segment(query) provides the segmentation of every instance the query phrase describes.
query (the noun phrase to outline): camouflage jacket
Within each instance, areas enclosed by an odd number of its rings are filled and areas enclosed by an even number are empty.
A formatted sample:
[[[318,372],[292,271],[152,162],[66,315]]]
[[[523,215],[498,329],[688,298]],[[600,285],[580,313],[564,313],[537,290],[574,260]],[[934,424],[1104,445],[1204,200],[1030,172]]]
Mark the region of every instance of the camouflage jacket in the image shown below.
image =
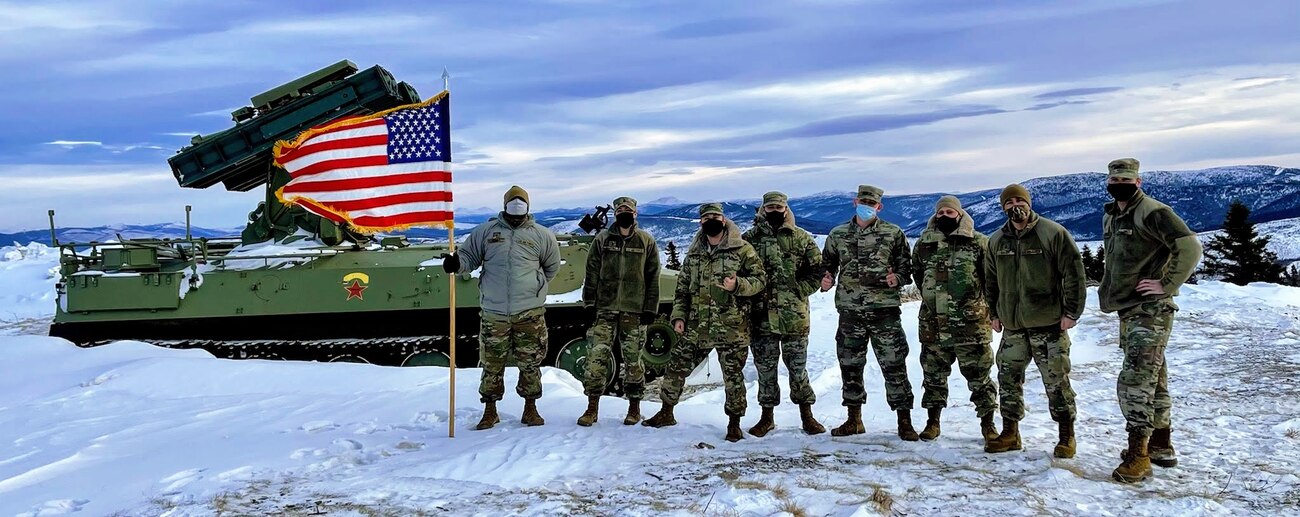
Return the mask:
[[[698,231],[689,249],[678,276],[671,319],[685,321],[685,339],[697,346],[705,348],[749,346],[750,340],[750,297],[762,292],[766,284],[766,275],[761,261],[753,247],[742,239],[738,227],[728,219],[723,240],[715,247],[709,245],[702,231]],[[724,279],[732,275],[737,276],[735,292],[729,292],[720,287]]]
[[[987,244],[988,238],[974,229],[972,218],[963,209],[958,228],[946,236],[934,227],[935,217],[931,218],[928,225],[916,243],[913,253],[914,279],[919,288],[922,300],[919,322],[919,334],[922,342],[939,342],[939,334],[947,334],[959,342],[986,343],[991,340],[987,304],[983,293]]]
[[[624,237],[615,229],[603,229],[592,241],[586,264],[586,274],[583,287],[583,303],[598,309],[636,314],[657,312],[659,300],[659,283],[660,265],[658,248],[654,238],[634,224],[628,236]]]
[[[796,226],[794,213],[787,207],[785,224],[774,230],[766,220],[760,207],[752,227],[743,234],[742,238],[753,246],[762,261],[767,277],[766,290],[752,298],[751,326],[760,334],[772,334],[789,336],[807,335],[810,327],[808,297],[818,289],[820,279],[821,255],[811,234]]]
[[[1202,255],[1202,247],[1195,234],[1172,209],[1139,191],[1121,212],[1115,202],[1106,203],[1103,224],[1105,257],[1103,278],[1098,292],[1101,310],[1108,312],[1126,309],[1148,301],[1176,296],[1179,288],[1192,274]],[[1158,279],[1166,292],[1162,295],[1142,295],[1136,291],[1137,283],[1143,279]]]
[[[1064,315],[1076,320],[1082,315],[1086,296],[1085,278],[1081,255],[1075,242],[1069,232],[1059,224],[1031,212],[1029,223],[1023,231],[1016,231],[1010,220],[989,238],[988,247],[989,259],[986,263],[986,297],[989,301],[990,318],[999,319],[1006,329],[1017,330],[1057,325]]]
[[[900,306],[900,288],[912,282],[912,265],[907,240],[902,230],[896,225],[877,218],[874,223],[863,229],[857,225],[856,216],[848,222],[835,227],[828,236],[822,254],[825,271],[831,274],[838,286],[835,297],[836,308],[841,311],[856,311]],[[886,285],[886,277],[891,269],[897,276],[898,284],[894,288]]]

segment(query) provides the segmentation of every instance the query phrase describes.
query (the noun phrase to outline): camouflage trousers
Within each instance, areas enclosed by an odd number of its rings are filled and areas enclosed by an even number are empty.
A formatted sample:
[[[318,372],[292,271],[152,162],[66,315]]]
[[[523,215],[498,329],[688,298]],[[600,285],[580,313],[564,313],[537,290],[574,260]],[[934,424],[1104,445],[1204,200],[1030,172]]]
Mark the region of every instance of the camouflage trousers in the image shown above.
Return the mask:
[[[1007,330],[1003,332],[996,358],[1000,396],[1000,411],[1004,420],[1021,421],[1026,413],[1023,391],[1026,371],[1031,358],[1041,373],[1047,397],[1051,418],[1057,422],[1074,420],[1076,416],[1075,394],[1069,382],[1070,360],[1069,354],[1071,343],[1067,332],[1061,331],[1058,325],[1017,330]]]
[[[1165,298],[1120,311],[1120,345],[1124,353],[1124,360],[1117,384],[1117,392],[1119,404],[1126,421],[1126,430],[1150,436],[1152,429],[1165,429],[1170,427],[1172,402],[1168,389],[1168,371],[1165,353],[1177,307],[1172,301]]]
[[[520,370],[516,393],[524,399],[536,399],[542,397],[540,366],[547,353],[548,333],[544,317],[545,308],[538,308],[509,316],[499,315],[482,311],[479,336],[481,361],[483,368],[479,391],[483,403],[501,401],[504,395],[504,373],[508,358],[513,360]]]
[[[672,349],[666,371],[660,382],[660,398],[664,404],[674,405],[678,403],[684,386],[685,379],[699,363],[705,360],[712,349],[692,344],[680,339],[676,346]],[[743,371],[747,360],[749,351],[748,347],[727,347],[716,349],[723,374],[725,399],[724,408],[726,414],[730,416],[743,416],[747,408],[746,389]]]
[[[860,311],[841,311],[838,329],[836,334],[837,354],[842,376],[842,391],[843,405],[848,406],[865,404],[866,394],[864,383],[864,373],[869,345],[873,348],[885,381],[886,400],[893,411],[911,409],[915,400],[906,369],[906,358],[908,354],[908,344],[901,324],[899,307],[890,307],[879,309]]]
[[[806,367],[808,336],[787,336],[772,334],[757,335],[751,346],[755,366],[758,372],[758,401],[761,407],[774,407],[780,404],[780,388],[778,382],[778,362],[783,358],[789,375],[790,397],[792,402],[799,405],[815,403],[816,397],[810,384]]]
[[[596,320],[586,335],[590,344],[583,383],[586,396],[599,396],[603,394],[610,378],[609,366],[617,364],[613,348],[614,343],[619,344],[618,354],[622,359],[621,378],[625,395],[630,399],[641,399],[644,391],[645,371],[641,358],[642,350],[646,337],[646,326],[640,324],[640,314],[628,313],[600,310],[597,315]]]
[[[966,380],[970,391],[970,400],[975,406],[976,414],[981,417],[992,414],[997,408],[997,388],[990,376],[994,358],[987,335],[982,339],[959,339],[949,334],[938,334],[939,339],[923,341],[920,357],[923,373],[923,384],[924,392],[921,403],[922,408],[946,408],[948,396],[948,382],[954,362],[958,363],[960,372]]]

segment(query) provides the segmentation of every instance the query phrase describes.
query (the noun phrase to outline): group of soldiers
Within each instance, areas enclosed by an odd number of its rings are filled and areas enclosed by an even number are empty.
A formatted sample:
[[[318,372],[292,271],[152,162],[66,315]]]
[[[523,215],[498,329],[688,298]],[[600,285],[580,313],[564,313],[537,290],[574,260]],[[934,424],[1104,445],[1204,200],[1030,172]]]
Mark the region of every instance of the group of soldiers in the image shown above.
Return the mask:
[[[955,362],[967,382],[988,453],[1022,449],[1018,423],[1026,416],[1022,385],[1031,358],[1041,372],[1051,415],[1059,430],[1054,457],[1074,457],[1076,404],[1070,382],[1070,330],[1083,314],[1086,294],[1084,267],[1077,246],[1067,229],[1033,211],[1031,192],[1015,183],[1003,189],[999,202],[1008,220],[990,236],[982,235],[955,196],[940,197],[925,230],[911,249],[901,228],[881,218],[883,189],[867,185],[858,186],[851,220],[832,229],[820,251],[811,235],[799,227],[783,193],[765,193],[751,228],[743,233],[716,202],[699,205],[699,226],[680,269],[669,322],[682,338],[674,348],[660,385],[661,410],[643,422],[639,403],[644,395],[645,371],[640,359],[648,325],[658,319],[660,258],[655,239],[637,226],[637,202],[628,196],[614,199],[615,222],[595,237],[588,256],[582,299],[593,320],[584,389],[590,403],[576,423],[586,427],[595,424],[616,345],[624,358],[621,379],[628,405],[625,425],[672,426],[686,376],[714,349],[723,372],[728,442],[745,438],[740,422],[747,405],[743,370],[752,349],[758,376],[760,419],[747,432],[759,438],[774,430],[773,409],[781,402],[776,370],[780,360],[787,366],[791,401],[800,407],[802,430],[809,435],[826,432],[811,411],[816,398],[806,371],[810,295],[834,288],[839,315],[836,343],[847,419],[830,434],[844,436],[865,433],[860,410],[866,399],[863,373],[871,347],[883,373],[886,402],[897,415],[897,434],[903,441],[934,440],[941,435],[940,419],[948,397],[947,381]],[[1129,439],[1112,477],[1128,484],[1149,478],[1152,464],[1172,468],[1177,462],[1170,436],[1170,407],[1165,350],[1177,306],[1172,300],[1202,257],[1199,240],[1175,212],[1142,192],[1138,160],[1127,158],[1109,162],[1106,188],[1115,201],[1105,204],[1103,225],[1106,254],[1099,295],[1102,312],[1118,312],[1124,361],[1116,384]],[[543,316],[547,282],[557,273],[560,261],[555,235],[531,219],[527,192],[516,186],[507,191],[500,216],[477,227],[456,253],[444,256],[443,268],[451,274],[482,268],[480,348],[484,369],[479,392],[486,409],[476,429],[487,429],[499,422],[495,403],[504,397],[503,374],[507,358],[513,357],[520,370],[517,392],[525,401],[523,424],[543,425],[535,404],[541,393],[539,366],[547,350],[547,332]],[[901,289],[914,281],[922,295],[918,326],[927,424],[918,434],[910,420],[914,399],[907,373],[908,344],[900,316]],[[991,349],[991,330],[1002,333],[996,357]],[[1000,409],[1002,429],[998,432],[992,415]],[[990,377],[994,363],[999,367],[996,385]]]

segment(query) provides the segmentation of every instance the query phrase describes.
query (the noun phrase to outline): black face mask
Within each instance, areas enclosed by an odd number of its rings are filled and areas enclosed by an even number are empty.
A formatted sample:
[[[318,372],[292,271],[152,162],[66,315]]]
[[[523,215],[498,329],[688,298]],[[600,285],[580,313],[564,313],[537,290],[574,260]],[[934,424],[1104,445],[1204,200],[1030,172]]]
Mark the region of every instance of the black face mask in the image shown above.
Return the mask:
[[[724,230],[725,226],[724,222],[722,220],[714,219],[708,219],[703,222],[702,229],[707,236],[712,237],[719,235]]]
[[[784,224],[786,217],[785,212],[765,212],[765,218],[768,224],[774,227],[778,227]]]
[[[1107,186],[1107,190],[1114,199],[1121,202],[1130,200],[1135,194],[1139,187],[1134,183],[1109,183]]]
[[[935,227],[945,235],[949,235],[959,227],[959,219],[945,216],[936,217],[935,222]]]
[[[624,228],[629,228],[634,224],[635,220],[634,214],[631,212],[620,212],[615,215],[615,222],[617,226]]]

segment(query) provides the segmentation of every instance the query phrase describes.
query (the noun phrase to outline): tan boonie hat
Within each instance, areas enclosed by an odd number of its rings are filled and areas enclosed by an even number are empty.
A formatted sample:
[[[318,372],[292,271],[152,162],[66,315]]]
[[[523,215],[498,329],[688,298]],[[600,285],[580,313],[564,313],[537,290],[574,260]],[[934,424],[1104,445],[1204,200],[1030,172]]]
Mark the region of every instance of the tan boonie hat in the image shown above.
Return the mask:
[[[1139,179],[1139,160],[1132,158],[1122,158],[1111,161],[1108,166],[1108,177],[1116,177],[1134,179]]]
[[[857,199],[862,200],[866,200],[878,203],[880,202],[884,191],[880,188],[865,184],[858,186],[857,195]]]
[[[788,206],[788,197],[780,191],[771,191],[763,195],[763,206],[775,204],[775,205]]]
[[[936,204],[936,211],[945,207],[950,208],[961,211],[961,203],[959,199],[951,195],[945,195],[940,198]]]
[[[616,213],[621,208],[627,208],[635,212],[637,209],[637,201],[631,197],[624,196],[614,199],[612,204]]]
[[[530,203],[528,193],[522,187],[515,185],[506,191],[503,202],[508,202],[517,197],[520,198],[527,203]]]
[[[1008,200],[1015,198],[1023,199],[1026,203],[1032,206],[1032,202],[1030,194],[1026,188],[1018,184],[1011,184],[1004,188],[1000,197],[1000,205],[1004,207]]]
[[[722,204],[715,202],[710,202],[699,205],[699,215],[702,217],[708,214],[717,213],[715,214],[725,215],[722,209]]]

